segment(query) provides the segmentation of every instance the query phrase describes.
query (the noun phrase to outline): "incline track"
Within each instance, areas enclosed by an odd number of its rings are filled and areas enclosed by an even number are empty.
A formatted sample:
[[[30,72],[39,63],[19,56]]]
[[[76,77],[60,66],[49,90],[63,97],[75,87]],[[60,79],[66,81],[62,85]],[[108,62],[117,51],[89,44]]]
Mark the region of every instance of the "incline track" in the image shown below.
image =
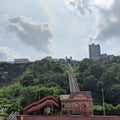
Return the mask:
[[[80,91],[77,80],[73,72],[72,66],[68,63],[67,66],[68,64],[68,72],[69,80],[70,92],[80,92]]]

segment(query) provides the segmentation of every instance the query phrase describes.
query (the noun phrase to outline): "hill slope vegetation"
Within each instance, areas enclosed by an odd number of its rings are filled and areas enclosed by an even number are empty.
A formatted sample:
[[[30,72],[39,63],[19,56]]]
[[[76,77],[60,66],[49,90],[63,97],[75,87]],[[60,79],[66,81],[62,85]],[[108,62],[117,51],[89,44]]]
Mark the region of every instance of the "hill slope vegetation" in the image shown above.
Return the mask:
[[[16,64],[4,63],[0,63],[0,87],[1,85],[0,92],[0,107],[3,108],[7,108],[4,112],[8,114],[12,111],[16,111],[20,110],[22,113],[22,107],[23,107],[47,95],[55,95],[58,99],[60,94],[69,94],[69,87],[66,63],[61,62],[57,61],[58,62],[49,61],[45,59],[42,60],[28,63],[24,64]],[[102,114],[102,93],[101,89],[105,90],[104,91],[106,107],[107,114],[115,114],[119,115],[120,113],[120,57],[115,57],[111,60],[107,59],[103,59],[95,61],[89,59],[85,59],[81,61],[71,62],[72,65],[79,84],[80,90],[88,90],[92,91],[93,96],[94,100],[94,105],[95,114]]]

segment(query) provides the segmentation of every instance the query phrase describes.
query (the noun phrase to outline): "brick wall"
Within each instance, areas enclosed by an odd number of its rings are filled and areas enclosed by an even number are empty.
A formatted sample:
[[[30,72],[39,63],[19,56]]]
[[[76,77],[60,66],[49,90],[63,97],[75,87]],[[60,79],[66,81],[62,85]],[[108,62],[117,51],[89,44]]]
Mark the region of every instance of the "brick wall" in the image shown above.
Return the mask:
[[[108,116],[110,117],[106,116],[107,117],[99,116],[93,116],[89,117],[75,116],[21,116],[23,117],[19,116],[18,115],[18,120],[120,120],[120,116],[116,117],[118,116]]]

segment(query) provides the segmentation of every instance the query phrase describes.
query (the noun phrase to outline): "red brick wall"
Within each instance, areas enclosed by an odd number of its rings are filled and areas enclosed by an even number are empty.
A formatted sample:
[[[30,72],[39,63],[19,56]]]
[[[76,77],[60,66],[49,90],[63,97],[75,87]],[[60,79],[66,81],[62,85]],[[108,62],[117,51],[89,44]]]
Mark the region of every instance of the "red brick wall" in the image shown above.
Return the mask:
[[[70,101],[72,102],[66,101],[62,101],[61,104],[61,110],[64,115],[65,115],[65,111],[66,111],[66,115],[70,115],[70,111],[72,111],[72,114],[78,114],[76,113],[81,114],[79,113],[83,114],[87,114],[86,113],[89,115],[93,115],[93,102],[89,101],[85,100],[87,101],[82,102],[84,101]],[[86,107],[84,109],[82,106],[83,102],[84,103]],[[90,108],[90,104],[91,102],[91,106]],[[63,106],[64,104],[64,108]]]
[[[111,116],[107,117],[97,116],[88,117],[74,116],[23,116],[23,119],[20,118],[22,117],[18,116],[18,120],[116,120],[120,120],[120,115],[119,117],[115,116],[117,117],[113,116],[115,117]]]

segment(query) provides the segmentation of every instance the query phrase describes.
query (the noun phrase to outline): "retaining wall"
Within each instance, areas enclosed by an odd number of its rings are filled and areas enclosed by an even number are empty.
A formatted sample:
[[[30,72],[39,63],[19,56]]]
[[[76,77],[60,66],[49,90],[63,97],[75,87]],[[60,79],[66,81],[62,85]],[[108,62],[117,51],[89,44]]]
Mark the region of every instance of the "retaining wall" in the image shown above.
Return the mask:
[[[106,117],[100,116],[90,116],[86,117],[80,116],[18,116],[18,118],[17,116],[18,120],[120,120],[120,116],[104,116]]]

